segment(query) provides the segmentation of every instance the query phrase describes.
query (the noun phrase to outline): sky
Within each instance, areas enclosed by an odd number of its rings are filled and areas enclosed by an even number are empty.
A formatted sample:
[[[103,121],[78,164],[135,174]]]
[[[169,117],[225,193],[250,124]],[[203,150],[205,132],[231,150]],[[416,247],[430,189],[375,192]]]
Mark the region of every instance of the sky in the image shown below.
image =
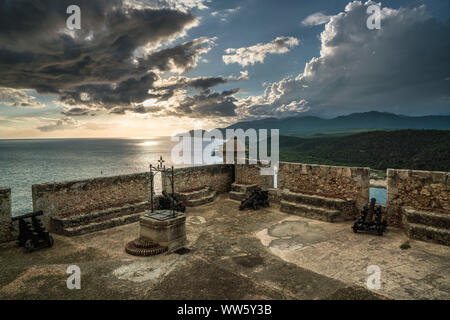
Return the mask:
[[[450,115],[450,2],[445,0],[340,1],[270,0],[62,0],[22,1],[0,0],[0,139],[29,138],[149,137],[164,136],[197,128],[209,129],[226,126],[239,121],[265,118],[310,115],[329,117],[373,110],[408,115]],[[372,16],[366,10],[373,5],[380,7],[380,28],[369,28],[367,22]],[[71,4],[80,7],[80,29],[73,28],[74,12],[66,10]]]

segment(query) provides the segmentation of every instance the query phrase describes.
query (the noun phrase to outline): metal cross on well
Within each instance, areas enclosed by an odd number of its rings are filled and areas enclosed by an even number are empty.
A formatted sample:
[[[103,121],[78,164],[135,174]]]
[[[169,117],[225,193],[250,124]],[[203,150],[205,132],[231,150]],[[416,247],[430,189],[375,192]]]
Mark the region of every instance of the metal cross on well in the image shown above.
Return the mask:
[[[166,161],[164,160],[163,159],[161,155],[160,158],[157,162],[158,162],[158,169],[165,168],[164,162]]]
[[[157,167],[152,166],[152,164],[150,164],[150,199],[151,211],[153,214],[154,210],[154,178],[157,173],[165,174],[169,173],[171,174],[167,176],[170,182],[171,186],[171,193],[172,205],[171,212],[172,210],[172,215],[175,216],[175,211],[174,176],[174,168],[172,165],[170,168],[166,168],[165,163],[165,159],[164,161],[161,155],[160,158],[157,162],[159,162],[158,163]]]

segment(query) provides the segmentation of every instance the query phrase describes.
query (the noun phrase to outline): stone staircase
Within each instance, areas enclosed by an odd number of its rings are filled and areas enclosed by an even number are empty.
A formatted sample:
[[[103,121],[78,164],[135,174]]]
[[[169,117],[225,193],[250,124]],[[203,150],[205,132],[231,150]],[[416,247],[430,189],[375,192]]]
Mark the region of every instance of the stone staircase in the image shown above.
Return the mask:
[[[91,213],[62,218],[63,217],[51,217],[50,221],[51,225],[51,231],[57,234],[68,236],[76,236],[102,230],[139,221],[140,216],[145,213],[151,208],[148,202],[142,202],[135,204],[128,205],[121,207],[113,208],[105,210],[91,212]]]
[[[434,212],[417,210],[412,208],[403,208],[406,219],[406,230],[409,237],[414,239],[442,244],[446,245],[450,245],[450,213],[438,213]]]
[[[175,193],[175,198],[180,201],[184,203],[185,206],[189,207],[193,207],[205,204],[211,202],[213,202],[216,196],[216,191],[211,190],[208,186],[204,188],[196,191],[188,192]]]
[[[231,191],[229,192],[230,198],[230,199],[238,201],[241,201],[245,199],[257,186],[256,184],[248,185],[233,183],[231,186]]]
[[[354,219],[356,211],[355,201],[349,200],[344,200],[336,198],[332,198],[315,195],[311,195],[284,190],[282,193],[280,205],[280,211],[287,213],[293,214],[308,218],[330,222],[334,222],[350,220]]]

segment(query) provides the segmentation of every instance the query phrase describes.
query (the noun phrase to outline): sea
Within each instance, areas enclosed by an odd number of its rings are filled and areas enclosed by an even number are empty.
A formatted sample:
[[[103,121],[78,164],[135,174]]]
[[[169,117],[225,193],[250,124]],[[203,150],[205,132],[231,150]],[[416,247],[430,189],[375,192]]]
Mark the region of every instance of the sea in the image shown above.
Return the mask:
[[[36,184],[80,180],[89,178],[113,176],[149,171],[149,164],[157,165],[157,161],[162,157],[166,166],[182,167],[187,165],[174,165],[171,160],[172,147],[178,142],[173,142],[170,137],[154,137],[156,138],[136,139],[41,139],[19,140],[0,140],[0,187],[6,187],[11,188],[12,206],[12,215],[16,216],[32,212],[32,198],[31,185]],[[160,178],[158,174],[155,183],[156,192],[160,191],[161,187]]]
[[[32,212],[32,200],[31,185],[36,184],[70,181],[91,178],[112,176],[144,172],[149,170],[149,164],[156,165],[161,156],[167,166],[174,165],[175,168],[188,165],[173,164],[171,160],[172,147],[178,142],[173,142],[170,137],[156,137],[152,138],[120,139],[40,139],[18,140],[0,140],[0,187],[7,187],[12,189],[12,215],[16,216]],[[156,192],[160,191],[161,182],[156,179],[155,184]],[[377,196],[377,202],[382,204],[382,198],[382,194]],[[370,190],[375,193],[378,190]]]

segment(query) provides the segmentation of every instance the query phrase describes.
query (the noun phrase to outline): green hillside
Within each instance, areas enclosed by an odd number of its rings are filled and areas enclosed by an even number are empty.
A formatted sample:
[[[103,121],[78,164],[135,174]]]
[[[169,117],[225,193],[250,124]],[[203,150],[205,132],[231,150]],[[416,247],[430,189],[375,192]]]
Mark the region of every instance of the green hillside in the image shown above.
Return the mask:
[[[373,169],[384,170],[388,168],[425,170],[440,171],[450,171],[450,130],[399,130],[397,131],[377,131],[367,132],[341,137],[302,138],[287,136],[280,136],[280,160],[292,162],[312,163],[335,165],[365,166]]]

